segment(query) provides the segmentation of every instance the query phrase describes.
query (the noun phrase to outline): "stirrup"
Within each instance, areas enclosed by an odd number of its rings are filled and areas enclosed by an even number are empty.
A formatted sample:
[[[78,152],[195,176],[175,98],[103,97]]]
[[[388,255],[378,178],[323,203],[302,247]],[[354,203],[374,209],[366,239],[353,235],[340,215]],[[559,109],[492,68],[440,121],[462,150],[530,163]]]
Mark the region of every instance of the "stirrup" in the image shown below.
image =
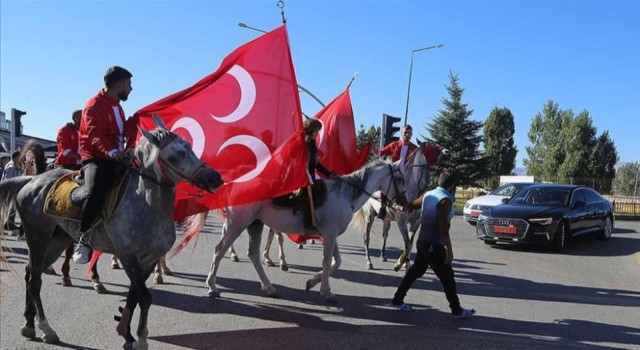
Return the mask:
[[[74,249],[74,253],[71,259],[75,262],[73,263],[82,264],[86,264],[89,262],[89,258],[91,251],[89,247],[83,243],[77,243]]]

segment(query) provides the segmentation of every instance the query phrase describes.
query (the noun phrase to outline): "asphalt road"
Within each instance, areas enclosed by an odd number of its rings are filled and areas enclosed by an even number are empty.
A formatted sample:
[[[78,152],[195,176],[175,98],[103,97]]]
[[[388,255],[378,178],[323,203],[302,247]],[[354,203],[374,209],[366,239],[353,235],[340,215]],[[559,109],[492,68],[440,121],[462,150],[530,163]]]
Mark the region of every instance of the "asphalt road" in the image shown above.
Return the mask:
[[[245,233],[235,244],[242,261],[235,263],[225,257],[220,268],[218,282],[222,298],[208,299],[204,282],[210,264],[212,251],[219,238],[220,226],[214,219],[196,244],[168,262],[176,275],[165,278],[165,285],[154,285],[148,281],[153,297],[149,323],[150,349],[525,349],[640,349],[640,222],[618,221],[611,241],[601,242],[592,237],[574,240],[562,254],[539,248],[488,247],[475,238],[474,228],[457,216],[453,220],[454,267],[460,298],[464,307],[474,307],[478,314],[470,320],[452,320],[439,282],[430,271],[415,283],[405,301],[414,305],[414,312],[403,312],[390,308],[388,304],[404,272],[393,272],[393,261],[382,262],[378,259],[381,240],[381,223],[376,223],[377,234],[372,239],[375,271],[366,271],[360,232],[348,231],[338,239],[344,262],[331,280],[332,291],[339,297],[339,305],[328,305],[319,297],[318,286],[311,291],[304,291],[305,280],[320,269],[321,244],[307,245],[301,251],[290,241],[284,242],[290,271],[284,272],[275,267],[265,269],[279,293],[279,299],[263,298],[257,275],[245,255],[248,238]],[[121,349],[124,340],[116,335],[113,316],[124,303],[128,281],[122,270],[110,270],[108,256],[101,257],[99,271],[110,294],[97,295],[84,277],[84,266],[72,265],[73,288],[62,287],[58,276],[44,276],[42,293],[45,310],[50,324],[63,342],[57,346],[22,338],[18,330],[23,323],[24,295],[23,269],[27,259],[26,244],[8,236],[1,244],[14,249],[8,255],[17,273],[1,270],[0,349]],[[388,244],[390,257],[397,258],[402,241],[394,226]],[[274,245],[271,255],[277,261],[277,249]],[[138,325],[135,312],[133,326]]]

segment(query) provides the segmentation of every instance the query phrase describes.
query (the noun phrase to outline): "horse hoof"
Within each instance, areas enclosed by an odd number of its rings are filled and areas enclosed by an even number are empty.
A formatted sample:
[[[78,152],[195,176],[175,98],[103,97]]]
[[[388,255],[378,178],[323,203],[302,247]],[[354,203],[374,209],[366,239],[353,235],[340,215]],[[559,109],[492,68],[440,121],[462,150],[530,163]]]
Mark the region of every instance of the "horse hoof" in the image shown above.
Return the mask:
[[[48,334],[43,334],[41,338],[44,343],[51,344],[57,344],[61,341],[60,340],[56,333],[52,333],[54,334],[46,335]]]
[[[140,342],[137,341],[133,342],[133,344],[132,349],[139,350],[147,350],[148,348],[148,343],[144,342]]]
[[[154,279],[154,283],[157,284],[164,284],[164,281],[162,276],[160,275],[156,275]]]
[[[304,245],[302,244],[298,244],[298,249],[303,249],[304,247]]]
[[[373,264],[371,263],[367,263],[366,266],[368,270],[374,270]]]
[[[266,266],[270,267],[274,267],[275,265],[271,259],[265,259],[265,262],[264,262]]]
[[[72,286],[72,283],[70,277],[63,277],[61,278],[62,282],[62,286],[67,287],[68,287]]]
[[[308,291],[315,286],[318,282],[313,281],[315,280],[309,279],[311,280],[307,280],[306,285],[306,290]]]
[[[36,337],[36,333],[35,328],[34,328],[23,326],[20,330],[20,332],[22,336],[30,339],[34,339]]]
[[[116,262],[112,262],[110,267],[115,270],[120,269],[120,267],[118,263]]]
[[[401,266],[396,265],[395,267],[394,265],[394,271],[397,272],[400,270]]]
[[[130,343],[128,342],[124,344],[123,347],[124,350],[133,350],[133,343]]]
[[[265,296],[271,298],[279,298],[279,296],[277,290],[276,291],[274,287],[272,290],[267,290]]]
[[[239,262],[239,259],[237,255],[231,255],[231,258],[232,262]]]
[[[43,273],[47,275],[53,275],[53,276],[57,275],[56,271],[50,266],[48,266],[48,267],[44,269]]]
[[[216,298],[220,297],[221,293],[218,291],[209,291],[208,293],[208,297],[211,298]]]
[[[387,262],[387,257],[384,255],[380,257],[381,261],[383,262]]]
[[[107,294],[108,292],[108,290],[104,287],[102,283],[94,283],[93,287],[95,291],[99,294]]]
[[[286,271],[285,272],[289,270],[289,268],[287,264],[282,264],[281,262],[280,267],[280,268],[282,271]]]
[[[328,304],[338,304],[338,299],[335,295],[331,295],[325,298],[325,299]]]
[[[164,268],[166,269],[162,269],[162,273],[167,276],[173,276],[173,271],[168,268]]]

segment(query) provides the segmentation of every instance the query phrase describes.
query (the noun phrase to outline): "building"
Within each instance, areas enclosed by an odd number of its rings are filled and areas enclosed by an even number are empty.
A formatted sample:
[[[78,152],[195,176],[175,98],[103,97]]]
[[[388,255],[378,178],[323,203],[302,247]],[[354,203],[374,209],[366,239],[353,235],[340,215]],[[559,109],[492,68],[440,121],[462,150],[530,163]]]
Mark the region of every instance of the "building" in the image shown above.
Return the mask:
[[[21,149],[28,141],[33,139],[41,144],[45,148],[47,159],[54,159],[57,154],[57,145],[55,140],[48,140],[24,134],[15,138],[15,144],[16,150]],[[4,112],[0,111],[0,152],[5,152],[10,153],[11,132],[12,128],[10,117],[8,121]]]

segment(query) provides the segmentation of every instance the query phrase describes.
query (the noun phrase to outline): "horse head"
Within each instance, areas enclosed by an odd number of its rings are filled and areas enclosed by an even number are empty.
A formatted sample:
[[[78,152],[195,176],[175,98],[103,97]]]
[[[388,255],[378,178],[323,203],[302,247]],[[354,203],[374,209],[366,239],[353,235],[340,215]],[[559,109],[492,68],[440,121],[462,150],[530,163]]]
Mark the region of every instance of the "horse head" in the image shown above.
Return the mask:
[[[407,191],[406,195],[408,200],[414,200],[424,192],[428,188],[430,179],[430,173],[429,164],[426,158],[426,153],[423,147],[427,144],[423,144],[411,153],[407,158],[404,164],[404,168],[403,172],[405,180]]]
[[[157,128],[151,132],[138,127],[144,138],[136,149],[136,156],[141,163],[143,168],[154,173],[154,178],[161,183],[169,183],[174,184],[181,181],[186,181],[206,191],[213,192],[224,183],[219,173],[197,157],[192,150],[188,142],[169,130],[159,116],[154,113],[153,119]]]
[[[407,204],[407,186],[404,173],[403,172],[403,165],[401,165],[402,159],[392,164],[384,163],[388,168],[390,173],[388,185],[384,188],[379,189],[392,201],[398,204],[403,205]]]

